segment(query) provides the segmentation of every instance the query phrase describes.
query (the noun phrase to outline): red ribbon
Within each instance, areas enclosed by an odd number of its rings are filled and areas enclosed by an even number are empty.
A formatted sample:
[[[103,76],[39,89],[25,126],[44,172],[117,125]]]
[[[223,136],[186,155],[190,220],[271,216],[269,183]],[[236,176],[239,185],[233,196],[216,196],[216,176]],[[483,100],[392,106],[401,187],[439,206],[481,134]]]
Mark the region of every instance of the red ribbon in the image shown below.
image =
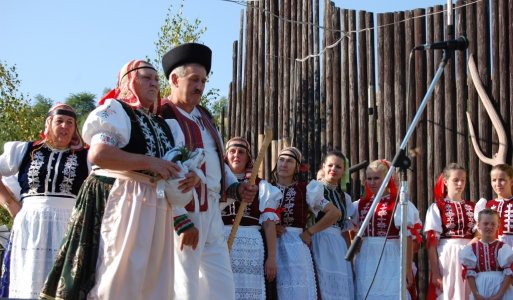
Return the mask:
[[[419,231],[422,229],[422,225],[418,223],[415,223],[413,227],[407,226],[407,229],[410,230],[411,234],[416,237],[416,242],[420,244],[422,241],[422,237]]]
[[[278,207],[277,209],[269,208],[265,208],[263,212],[264,213],[268,212],[273,213],[275,213],[278,217],[280,222],[281,220],[281,216],[284,211],[283,207]]]
[[[431,245],[435,247],[437,246],[438,240],[437,240],[435,231],[431,230],[427,232],[426,239],[426,246],[428,249]]]

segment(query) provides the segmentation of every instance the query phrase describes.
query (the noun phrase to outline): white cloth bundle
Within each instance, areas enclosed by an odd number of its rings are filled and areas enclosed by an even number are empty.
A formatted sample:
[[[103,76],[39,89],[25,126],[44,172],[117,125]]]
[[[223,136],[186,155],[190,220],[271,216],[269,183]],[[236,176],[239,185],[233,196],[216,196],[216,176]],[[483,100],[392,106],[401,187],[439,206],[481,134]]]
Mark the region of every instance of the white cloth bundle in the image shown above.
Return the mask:
[[[198,148],[192,151],[184,151],[184,146],[177,146],[166,153],[162,158],[169,161],[177,160],[175,162],[181,169],[177,177],[170,178],[167,180],[161,180],[158,182],[157,193],[163,191],[168,202],[171,206],[182,207],[188,204],[193,199],[197,200],[198,196],[194,188],[188,192],[184,193],[178,189],[179,183],[190,172],[196,173],[202,183],[206,183],[206,178],[201,168],[205,161],[205,156],[204,149]],[[185,161],[182,161],[184,153],[187,153]]]

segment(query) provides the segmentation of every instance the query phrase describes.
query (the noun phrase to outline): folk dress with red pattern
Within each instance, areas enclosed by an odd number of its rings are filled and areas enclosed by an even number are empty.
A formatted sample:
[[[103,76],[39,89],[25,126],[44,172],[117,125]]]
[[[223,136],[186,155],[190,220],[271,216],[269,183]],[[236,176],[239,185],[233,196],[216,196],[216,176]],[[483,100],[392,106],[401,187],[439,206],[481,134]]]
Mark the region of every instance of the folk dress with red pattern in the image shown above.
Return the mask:
[[[463,278],[474,277],[479,294],[484,297],[490,297],[497,294],[500,289],[505,276],[513,276],[511,265],[513,262],[513,249],[507,244],[497,240],[490,243],[480,241],[465,246],[461,251],[459,255],[463,268]],[[502,299],[513,299],[513,288],[511,284]],[[470,295],[470,299],[474,299],[474,295]]]
[[[498,198],[487,201],[486,199],[482,198],[476,203],[475,210],[475,220],[477,221],[479,212],[486,208],[490,208],[497,211],[499,214],[500,222],[498,232],[498,239],[503,242],[513,247],[513,197],[508,199],[502,199]]]
[[[259,185],[259,193],[252,203],[247,205],[243,215],[235,237],[233,243],[230,255],[235,287],[235,298],[239,300],[247,299],[258,300],[266,300],[266,295],[264,269],[264,256],[265,250],[259,222],[260,214],[259,204],[269,198],[274,198],[277,202],[281,196],[281,191],[264,180],[257,178],[255,183]],[[241,202],[234,201],[226,206],[221,212],[222,218],[225,225],[225,236],[227,240],[228,238]],[[248,180],[246,174],[235,174],[239,182],[244,182]]]
[[[262,213],[260,219],[261,222],[271,220],[286,226],[286,231],[278,238],[276,255],[277,265],[277,273],[276,282],[278,295],[278,299],[311,300],[317,300],[317,295],[313,263],[310,251],[306,244],[301,240],[300,235],[306,227],[310,209],[306,201],[306,195],[308,192],[307,182],[296,182],[288,186],[276,185],[281,191],[283,196],[281,200],[273,200],[262,202],[260,209]]]
[[[475,204],[469,200],[455,201],[446,198],[433,202],[427,211],[424,231],[427,236],[427,246],[436,245],[439,258],[439,268],[443,281],[443,292],[437,291],[437,299],[468,299],[470,292],[461,275],[461,263],[459,259],[459,253],[464,246],[469,243],[473,237],[476,223],[474,217]]]
[[[397,200],[389,194],[383,196],[378,203],[371,219],[367,227],[364,232],[362,246],[360,251],[355,260],[356,288],[357,299],[365,299],[368,291],[367,299],[400,299],[400,255],[400,239],[401,214],[399,208],[394,211]],[[367,199],[360,199],[354,203],[358,207],[357,218],[359,225],[363,222],[368,213],[374,198]],[[418,209],[408,200],[408,218],[405,222],[409,228],[413,228],[418,219]],[[378,272],[371,287],[370,285],[376,272]],[[383,254],[380,263],[379,261],[384,244]]]

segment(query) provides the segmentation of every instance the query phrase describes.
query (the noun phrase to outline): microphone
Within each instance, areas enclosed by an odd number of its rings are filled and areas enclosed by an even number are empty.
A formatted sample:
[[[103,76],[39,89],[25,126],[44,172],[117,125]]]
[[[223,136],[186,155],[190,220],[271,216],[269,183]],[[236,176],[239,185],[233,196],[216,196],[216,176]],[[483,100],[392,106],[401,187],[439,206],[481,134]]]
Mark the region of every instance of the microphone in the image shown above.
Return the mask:
[[[414,47],[413,50],[429,50],[434,49],[432,50],[439,49],[454,50],[458,50],[463,51],[467,49],[468,45],[468,41],[466,37],[465,36],[461,36],[458,38],[453,40],[449,40],[445,41],[435,42],[431,44],[426,44]]]

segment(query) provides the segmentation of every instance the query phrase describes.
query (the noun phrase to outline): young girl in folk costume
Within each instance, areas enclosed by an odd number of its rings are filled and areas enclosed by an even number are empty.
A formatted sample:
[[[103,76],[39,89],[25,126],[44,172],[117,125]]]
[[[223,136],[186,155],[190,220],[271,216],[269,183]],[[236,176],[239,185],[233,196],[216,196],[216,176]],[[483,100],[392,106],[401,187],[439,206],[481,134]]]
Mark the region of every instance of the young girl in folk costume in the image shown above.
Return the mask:
[[[468,200],[461,199],[464,190],[466,181],[466,170],[454,162],[445,167],[436,184],[434,192],[435,202],[431,204],[427,212],[424,230],[426,234],[428,255],[431,272],[430,283],[431,287],[427,298],[434,299],[468,299],[470,291],[464,282],[461,273],[461,264],[458,257],[460,250],[471,241],[475,224],[474,215],[474,203]]]
[[[354,299],[354,290],[353,272],[351,262],[345,260],[344,258],[350,243],[349,230],[353,229],[356,210],[351,200],[350,196],[342,191],[340,185],[340,181],[344,173],[346,166],[346,157],[340,152],[336,151],[332,151],[327,153],[323,161],[322,168],[324,175],[318,182],[322,183],[321,188],[317,189],[319,193],[323,192],[323,197],[336,207],[341,213],[341,217],[332,225],[322,230],[316,229],[319,227],[326,227],[322,225],[324,214],[323,212],[319,212],[315,219],[315,224],[308,230],[317,232],[312,238],[312,251],[317,273],[319,285],[319,291],[323,300],[338,299],[345,299],[350,300]]]
[[[469,299],[513,299],[513,288],[511,284],[513,277],[513,273],[511,269],[511,265],[513,261],[513,251],[511,247],[503,242],[496,239],[500,221],[498,211],[488,208],[484,208],[478,215],[478,228],[481,238],[477,242],[467,245],[460,251],[459,256],[463,266],[463,275],[466,279],[472,293]]]
[[[271,174],[271,182],[282,191],[283,198],[279,202],[272,198],[261,204],[262,215],[260,219],[263,224],[267,241],[268,255],[265,265],[267,279],[271,280],[276,276],[278,296],[279,300],[294,299],[317,300],[317,295],[313,265],[309,247],[313,235],[335,223],[340,216],[340,212],[334,205],[324,198],[322,184],[314,180],[309,185],[305,182],[298,182],[297,178],[301,159],[301,152],[296,148],[290,147],[284,149],[279,153],[278,160]],[[305,229],[310,209],[315,215],[322,211],[324,215],[318,223],[311,228]],[[277,241],[276,234],[276,222],[286,227],[285,231]]]
[[[262,300],[266,300],[266,294],[264,272],[264,244],[260,228],[259,220],[260,216],[259,203],[273,197],[276,202],[282,197],[281,192],[277,187],[270,185],[267,181],[257,178],[256,182],[259,186],[259,195],[255,198],[253,202],[246,207],[236,234],[233,243],[230,255],[235,287],[235,298],[239,300],[247,299]],[[227,142],[226,147],[225,160],[239,182],[244,182],[248,181],[253,167],[253,163],[250,152],[250,145],[248,141],[241,137],[234,137]],[[233,224],[240,205],[240,201],[235,201],[224,208],[221,212],[222,218],[225,225],[225,237],[228,239]]]
[[[402,223],[397,189],[394,179],[391,178],[383,195],[379,202],[365,231],[361,249],[355,260],[356,287],[357,299],[400,299],[400,239],[400,227]],[[390,163],[385,160],[377,160],[370,163],[366,171],[366,192],[364,197],[355,202],[359,224],[363,222],[372,204],[374,196],[378,191],[390,167]],[[407,280],[407,286],[411,287],[414,283],[412,268],[412,237],[408,235],[407,252],[407,264],[406,268]],[[413,228],[418,219],[418,211],[412,203],[408,201],[408,217],[406,221],[411,233],[415,234]],[[384,246],[384,250],[380,263],[381,251]]]
[[[490,174],[492,187],[497,196],[497,198],[488,201],[482,197],[477,203],[475,209],[475,219],[477,220],[477,214],[485,208],[490,208],[496,210],[498,213],[500,220],[498,231],[498,239],[513,247],[513,195],[512,191],[513,179],[513,169],[510,165],[504,164],[500,164],[493,167]]]

